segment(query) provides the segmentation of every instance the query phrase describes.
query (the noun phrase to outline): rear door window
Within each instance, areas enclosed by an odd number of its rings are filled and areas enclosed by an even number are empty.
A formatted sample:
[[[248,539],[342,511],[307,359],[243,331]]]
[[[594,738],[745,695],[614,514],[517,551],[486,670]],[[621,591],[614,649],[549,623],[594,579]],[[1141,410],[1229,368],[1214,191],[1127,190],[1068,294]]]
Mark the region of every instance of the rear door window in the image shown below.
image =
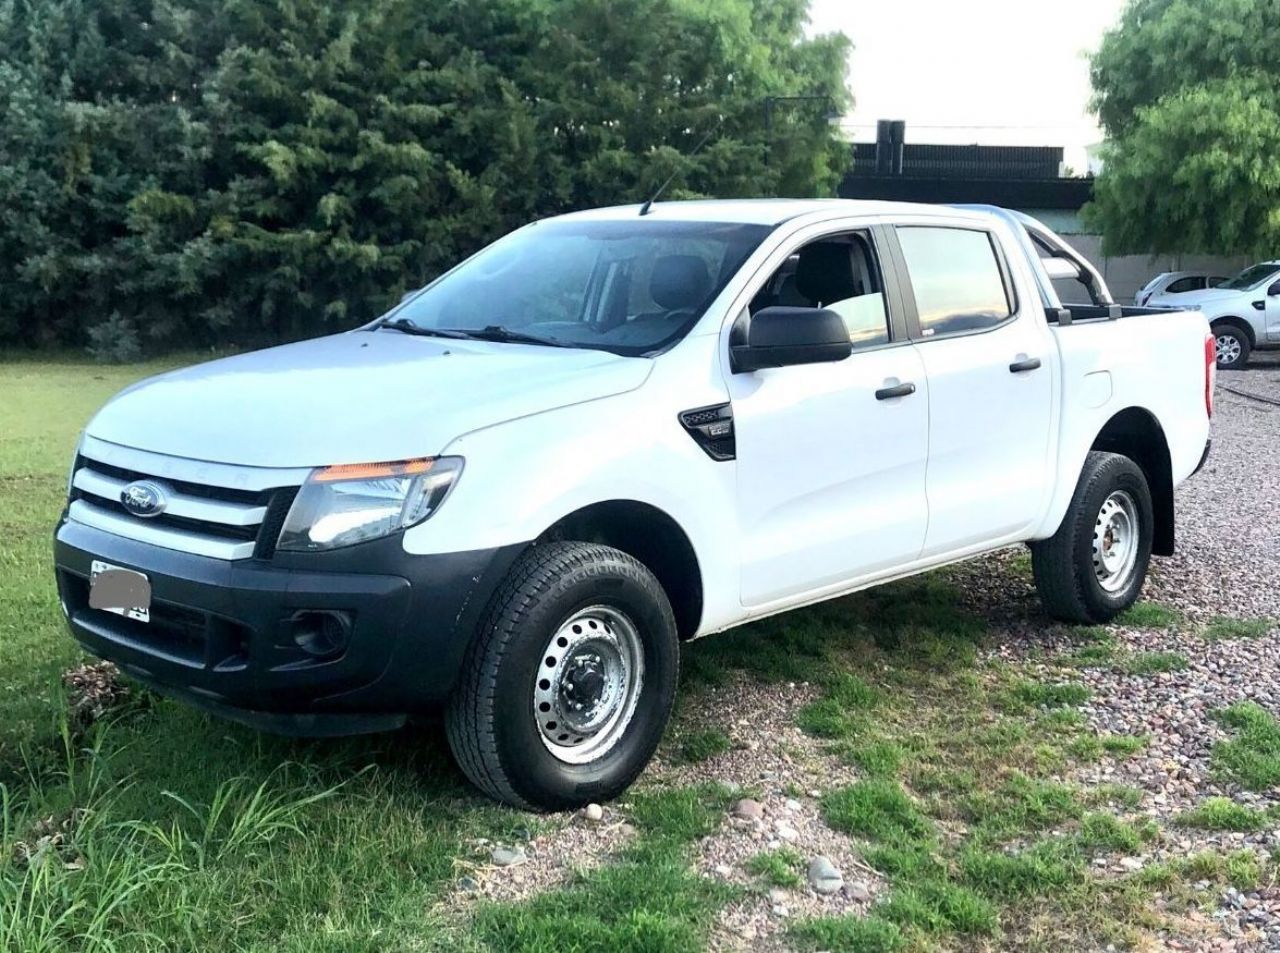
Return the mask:
[[[917,310],[921,336],[927,338],[991,329],[1010,319],[1014,311],[1012,297],[991,235],[983,230],[946,227],[898,226],[896,232],[908,272]]]

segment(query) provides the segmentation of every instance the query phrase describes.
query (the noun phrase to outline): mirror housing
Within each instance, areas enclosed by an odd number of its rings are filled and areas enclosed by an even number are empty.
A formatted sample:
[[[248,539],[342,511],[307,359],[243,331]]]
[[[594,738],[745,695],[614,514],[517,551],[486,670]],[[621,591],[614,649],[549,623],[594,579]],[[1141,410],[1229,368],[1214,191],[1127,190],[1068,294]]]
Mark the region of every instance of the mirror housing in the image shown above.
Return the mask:
[[[1046,273],[1051,280],[1080,280],[1080,269],[1076,264],[1065,258],[1055,257],[1041,258],[1041,263]]]
[[[730,337],[730,364],[732,373],[746,373],[766,368],[841,361],[852,354],[852,345],[844,321],[836,312],[825,309],[774,306],[762,309],[754,314],[744,313],[733,326]]]

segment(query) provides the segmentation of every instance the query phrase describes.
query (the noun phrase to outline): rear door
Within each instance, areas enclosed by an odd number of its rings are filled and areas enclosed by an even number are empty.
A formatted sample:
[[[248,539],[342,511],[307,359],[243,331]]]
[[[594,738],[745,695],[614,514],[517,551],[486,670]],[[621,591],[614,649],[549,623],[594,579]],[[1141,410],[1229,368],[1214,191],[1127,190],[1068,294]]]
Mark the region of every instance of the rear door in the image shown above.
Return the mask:
[[[929,519],[922,555],[928,557],[980,548],[1024,533],[1040,519],[1050,477],[1051,428],[1053,421],[1053,343],[1036,300],[1019,302],[1005,254],[995,234],[980,227],[922,224],[895,227],[896,252],[906,277],[909,328],[928,380],[929,458],[926,485]]]

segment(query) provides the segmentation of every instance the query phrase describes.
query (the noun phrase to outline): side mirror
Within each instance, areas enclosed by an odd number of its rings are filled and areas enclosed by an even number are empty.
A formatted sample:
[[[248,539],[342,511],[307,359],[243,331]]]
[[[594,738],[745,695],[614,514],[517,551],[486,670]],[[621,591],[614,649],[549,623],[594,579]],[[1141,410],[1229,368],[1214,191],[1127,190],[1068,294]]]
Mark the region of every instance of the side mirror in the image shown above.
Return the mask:
[[[764,308],[753,315],[745,314],[735,323],[730,336],[730,364],[732,373],[746,373],[765,368],[840,361],[852,354],[852,346],[848,331],[842,318],[832,310],[781,306]]]
[[[1046,273],[1051,280],[1080,280],[1080,270],[1076,264],[1064,258],[1058,257],[1041,258],[1041,263]]]

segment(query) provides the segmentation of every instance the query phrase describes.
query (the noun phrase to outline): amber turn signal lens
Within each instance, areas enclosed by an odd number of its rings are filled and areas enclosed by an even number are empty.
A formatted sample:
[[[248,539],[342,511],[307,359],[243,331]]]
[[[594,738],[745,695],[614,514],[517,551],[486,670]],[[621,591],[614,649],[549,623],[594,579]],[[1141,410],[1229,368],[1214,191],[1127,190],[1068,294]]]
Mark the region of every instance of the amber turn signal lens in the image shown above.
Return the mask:
[[[386,463],[336,465],[323,468],[314,472],[311,477],[312,482],[334,482],[352,480],[366,480],[420,475],[429,471],[434,463],[434,458],[420,458]]]

